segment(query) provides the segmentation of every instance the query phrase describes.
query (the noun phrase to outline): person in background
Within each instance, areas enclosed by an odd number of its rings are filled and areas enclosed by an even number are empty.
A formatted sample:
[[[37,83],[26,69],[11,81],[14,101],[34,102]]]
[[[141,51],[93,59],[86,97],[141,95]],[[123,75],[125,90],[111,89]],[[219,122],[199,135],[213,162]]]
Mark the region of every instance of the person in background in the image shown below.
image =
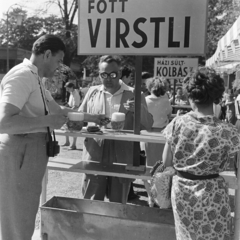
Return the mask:
[[[146,84],[147,88],[151,95],[146,96],[146,102],[148,107],[148,111],[152,114],[153,118],[153,125],[151,131],[156,132],[161,132],[165,126],[169,123],[169,119],[171,115],[172,111],[172,107],[169,101],[167,94],[166,95],[165,79],[157,77],[147,79]],[[157,161],[161,159],[161,154],[163,150],[164,145],[156,143],[149,143],[141,143],[142,150],[145,150],[146,154],[147,166],[153,166]],[[153,207],[153,202],[150,196],[150,184],[147,180],[143,182],[148,193],[148,198],[149,206]]]
[[[175,101],[173,104],[173,96],[170,100],[170,101],[173,105],[177,104],[175,105],[187,105],[189,103],[188,100],[188,99],[184,93],[183,95],[183,91],[182,87],[178,87],[177,90],[177,92],[175,96]]]
[[[221,114],[219,118],[219,119],[224,120],[226,120],[227,116],[226,113],[227,115],[227,107],[226,102],[228,98],[229,100],[229,90],[226,86],[225,89],[225,90],[222,98],[219,104],[220,104],[221,108]]]
[[[175,223],[176,235],[176,240],[197,239],[217,239],[219,240],[230,239],[230,230],[229,225],[231,220],[228,190],[225,180],[219,176],[220,172],[225,171],[235,155],[240,149],[240,136],[234,126],[218,119],[213,116],[213,103],[219,103],[222,97],[224,90],[224,80],[213,71],[205,74],[201,72],[197,71],[192,77],[188,77],[185,81],[185,88],[193,111],[181,116],[174,118],[169,125],[165,128],[163,133],[166,139],[163,155],[163,162],[165,167],[172,166],[175,168],[177,174],[173,177],[172,186],[171,197]]]
[[[237,120],[235,126],[237,127],[239,134],[240,132],[240,88],[238,89],[236,89],[237,96],[235,102],[235,108],[236,116]]]
[[[45,173],[48,161],[47,148],[48,137],[47,128],[58,129],[67,121],[67,116],[60,111],[54,114],[49,111],[45,94],[45,90],[42,81],[42,77],[52,78],[56,70],[63,61],[65,46],[61,39],[53,35],[44,35],[34,42],[30,59],[24,59],[23,62],[17,65],[6,74],[1,82],[0,89],[0,239],[9,240],[31,240],[34,231],[36,214],[37,214],[42,187],[42,180]]]
[[[79,109],[80,112],[86,112],[92,114],[101,114],[107,118],[111,118],[112,113],[117,112],[125,113],[125,121],[124,130],[133,130],[134,118],[134,101],[129,102],[134,96],[134,89],[120,81],[121,71],[121,65],[120,58],[117,56],[105,55],[100,58],[99,65],[99,74],[102,84],[97,86],[90,87]],[[128,164],[132,163],[133,142],[127,141],[121,141],[104,139],[86,138],[84,144],[82,158],[83,161],[96,161],[108,166],[109,164],[111,166],[114,162],[119,163]],[[110,202],[127,202],[127,200],[131,179],[85,174],[82,191],[85,199],[102,200],[102,202],[107,195]],[[141,129],[151,129],[153,121],[152,116],[148,111],[144,95],[142,93],[141,100]],[[139,149],[135,149],[140,152],[140,143],[139,145]]]
[[[132,84],[132,70],[130,68],[126,67],[125,66],[122,70],[122,74],[121,79],[126,85],[131,86]]]
[[[45,89],[49,91],[54,99],[56,99],[58,91],[56,86],[53,80],[52,79],[44,78],[42,79],[43,83],[43,86],[44,84]]]
[[[170,79],[165,78],[161,78],[164,84],[166,91],[166,93],[169,99],[171,99],[173,96],[173,94],[171,90],[171,84]]]
[[[229,89],[228,93],[228,97],[227,95],[225,103],[226,107],[226,120],[227,122],[232,124],[235,125],[236,121],[237,121],[235,109],[235,102],[233,93],[232,89]]]
[[[68,101],[70,96],[68,91],[67,93],[66,91],[65,84],[69,81],[70,77],[69,76],[69,72],[67,71],[63,71],[62,73],[64,77],[63,81],[62,79],[62,84],[61,93],[62,103],[65,104],[66,102],[66,98],[67,100]]]
[[[148,90],[146,85],[146,81],[147,79],[153,77],[151,76],[153,75],[148,72],[142,72],[141,86],[141,90],[144,94],[146,96],[150,95],[149,91]]]
[[[90,87],[88,82],[83,82],[83,85],[81,89],[80,90],[82,96],[82,100],[83,100],[86,94],[89,89],[89,87]]]
[[[68,81],[65,85],[66,91],[70,93],[69,101],[68,102],[65,106],[68,107],[72,108],[70,109],[77,110],[79,108],[80,102],[81,101],[79,93],[77,89],[75,89],[75,87],[73,83],[69,82]],[[65,146],[69,146],[69,150],[76,150],[76,145],[77,137],[73,137],[73,141],[70,147],[70,143],[69,136],[66,136],[66,140],[65,144],[62,145]]]

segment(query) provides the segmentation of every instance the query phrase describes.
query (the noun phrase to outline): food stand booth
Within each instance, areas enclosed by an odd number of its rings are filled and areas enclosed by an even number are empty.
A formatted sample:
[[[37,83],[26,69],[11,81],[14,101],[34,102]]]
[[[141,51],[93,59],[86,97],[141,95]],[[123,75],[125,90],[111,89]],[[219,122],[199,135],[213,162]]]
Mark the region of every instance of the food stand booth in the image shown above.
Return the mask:
[[[134,131],[126,131],[116,132],[106,129],[100,133],[88,133],[85,128],[79,132],[71,132],[58,130],[55,134],[65,136],[110,139],[137,142],[152,142],[164,144],[166,139],[159,133],[140,131],[140,119],[142,55],[178,56],[205,55],[205,48],[207,12],[207,0],[170,0],[166,1],[148,0],[147,5],[145,0],[121,0],[117,1],[97,0],[79,0],[79,31],[78,54],[87,55],[104,55],[108,54],[131,55],[136,55],[135,104]],[[116,239],[153,239],[167,239],[172,240],[176,239],[173,216],[171,209],[159,209],[128,205],[123,200],[122,204],[79,199],[54,197],[46,202],[47,173],[43,183],[43,188],[41,212],[41,239],[66,239],[70,240],[81,239],[111,240]],[[140,154],[134,150],[131,154],[133,161],[131,165],[115,164],[107,167],[95,162],[85,162],[80,160],[52,158],[49,162],[48,169],[62,171],[75,172],[147,180],[151,179],[150,168],[140,165]],[[237,182],[230,174],[223,174],[231,188],[236,188]]]

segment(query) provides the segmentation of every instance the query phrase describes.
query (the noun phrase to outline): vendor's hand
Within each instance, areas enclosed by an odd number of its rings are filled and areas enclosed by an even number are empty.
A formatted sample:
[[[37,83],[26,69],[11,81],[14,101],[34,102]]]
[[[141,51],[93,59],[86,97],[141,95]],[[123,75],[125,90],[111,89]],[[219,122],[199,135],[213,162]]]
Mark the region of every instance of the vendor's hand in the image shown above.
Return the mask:
[[[125,104],[124,102],[124,106],[126,110],[133,112],[135,111],[135,101],[133,100],[128,100]]]

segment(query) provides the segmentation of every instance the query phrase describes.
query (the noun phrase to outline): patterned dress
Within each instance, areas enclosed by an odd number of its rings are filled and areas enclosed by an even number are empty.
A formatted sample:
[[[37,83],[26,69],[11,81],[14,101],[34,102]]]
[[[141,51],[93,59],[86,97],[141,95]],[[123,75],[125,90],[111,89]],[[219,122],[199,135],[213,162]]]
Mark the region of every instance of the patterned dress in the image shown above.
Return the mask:
[[[171,148],[173,155],[173,165],[176,170],[187,172],[196,175],[210,175],[225,171],[233,154],[240,150],[240,137],[236,129],[233,125],[223,122],[212,116],[199,117],[195,112],[190,112],[182,116],[177,117],[165,128],[164,134]],[[172,190],[172,204],[175,221],[176,235],[178,240],[226,240],[230,239],[230,231],[229,227],[230,217],[230,211],[228,191],[225,180],[221,177],[205,180],[190,180],[176,176],[174,176]]]

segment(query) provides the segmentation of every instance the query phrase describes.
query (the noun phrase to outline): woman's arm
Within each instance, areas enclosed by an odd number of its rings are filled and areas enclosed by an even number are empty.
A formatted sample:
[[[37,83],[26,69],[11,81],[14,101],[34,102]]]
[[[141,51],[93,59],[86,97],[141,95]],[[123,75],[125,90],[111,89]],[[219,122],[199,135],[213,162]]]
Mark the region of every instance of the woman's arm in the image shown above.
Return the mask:
[[[173,160],[172,162],[173,158],[171,148],[171,147],[167,141],[165,144],[165,145],[162,156],[163,163],[165,167],[173,166]]]

